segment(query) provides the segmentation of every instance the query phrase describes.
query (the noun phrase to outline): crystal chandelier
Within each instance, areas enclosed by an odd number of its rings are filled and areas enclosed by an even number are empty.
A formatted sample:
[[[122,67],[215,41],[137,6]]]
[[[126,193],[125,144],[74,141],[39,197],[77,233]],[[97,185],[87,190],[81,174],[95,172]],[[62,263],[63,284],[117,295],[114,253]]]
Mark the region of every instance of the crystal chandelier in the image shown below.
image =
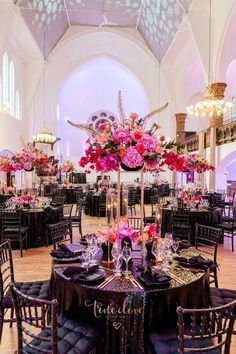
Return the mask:
[[[198,102],[194,105],[190,105],[186,107],[186,109],[187,113],[191,116],[199,116],[204,117],[208,115],[211,117],[214,116],[219,116],[230,113],[233,107],[233,103],[228,101],[226,102],[222,99],[218,99],[215,97],[215,93],[213,89],[211,88],[211,84],[208,84],[207,88],[205,92],[202,100]]]
[[[208,116],[213,117],[219,117],[229,113],[232,109],[234,105],[232,102],[225,102],[223,99],[223,95],[219,98],[216,93],[212,86],[211,81],[211,29],[212,31],[211,24],[212,4],[212,0],[209,0],[209,26],[208,41],[209,45],[208,60],[208,84],[202,100],[193,105],[186,106],[186,112],[191,116],[199,116],[204,117]]]
[[[34,145],[35,143],[52,144],[52,145],[54,144],[61,139],[55,136],[45,128],[40,132],[39,132],[35,135],[32,137]]]

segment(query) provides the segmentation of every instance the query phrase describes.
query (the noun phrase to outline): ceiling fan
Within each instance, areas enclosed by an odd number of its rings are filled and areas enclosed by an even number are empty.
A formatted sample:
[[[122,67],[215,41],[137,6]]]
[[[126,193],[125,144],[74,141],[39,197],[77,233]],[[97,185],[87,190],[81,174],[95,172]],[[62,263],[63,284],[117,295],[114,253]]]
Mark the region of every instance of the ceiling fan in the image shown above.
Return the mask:
[[[99,23],[99,27],[113,27],[117,26],[117,24],[113,22],[108,21],[107,16],[107,14],[105,13],[103,13],[102,16],[104,20],[100,25]]]

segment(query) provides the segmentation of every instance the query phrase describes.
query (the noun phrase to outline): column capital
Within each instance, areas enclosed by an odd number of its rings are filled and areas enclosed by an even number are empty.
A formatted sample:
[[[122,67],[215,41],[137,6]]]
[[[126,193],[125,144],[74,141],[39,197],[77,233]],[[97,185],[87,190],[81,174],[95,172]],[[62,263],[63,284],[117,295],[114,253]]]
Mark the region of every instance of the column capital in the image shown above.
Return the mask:
[[[175,113],[176,123],[176,140],[178,143],[182,143],[184,141],[185,137],[185,122],[187,115],[186,113]]]
[[[209,85],[210,90],[211,89],[215,99],[224,99],[224,96],[225,90],[227,86],[227,84],[223,82],[218,82],[214,83],[210,83]]]
[[[212,93],[215,99],[220,100],[224,99],[224,95],[227,84],[223,82],[215,82],[217,83],[212,83],[208,85],[209,87],[212,91]],[[223,124],[223,115],[212,115],[214,116],[210,117],[210,127],[215,127]]]
[[[176,122],[177,121],[184,121],[185,122],[187,115],[187,113],[175,113]]]

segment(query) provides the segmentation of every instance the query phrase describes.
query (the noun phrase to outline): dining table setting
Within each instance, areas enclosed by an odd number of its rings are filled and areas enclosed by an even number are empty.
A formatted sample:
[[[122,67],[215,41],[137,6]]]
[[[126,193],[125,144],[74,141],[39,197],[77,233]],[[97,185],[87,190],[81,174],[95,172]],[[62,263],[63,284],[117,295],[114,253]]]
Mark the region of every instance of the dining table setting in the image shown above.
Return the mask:
[[[122,249],[121,245],[113,244],[109,261],[104,261],[100,238],[95,234],[87,234],[81,242],[68,245],[60,244],[58,249],[51,252],[52,262],[51,291],[58,301],[60,311],[80,321],[84,321],[97,328],[103,333],[103,354],[129,354],[133,353],[142,354],[146,353],[146,334],[151,329],[162,330],[171,327],[175,327],[177,322],[176,309],[178,305],[189,308],[206,307],[210,305],[209,286],[209,274],[208,270],[212,261],[189,244],[187,240],[176,243],[169,235],[152,246],[152,255],[144,254],[139,247],[133,247],[125,243]]]

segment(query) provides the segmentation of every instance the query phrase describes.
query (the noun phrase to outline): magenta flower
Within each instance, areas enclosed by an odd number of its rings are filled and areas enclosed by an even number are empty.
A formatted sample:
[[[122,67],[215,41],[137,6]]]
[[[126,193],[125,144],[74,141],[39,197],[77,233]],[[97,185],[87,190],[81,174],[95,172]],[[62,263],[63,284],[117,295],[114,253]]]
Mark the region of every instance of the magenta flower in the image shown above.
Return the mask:
[[[144,161],[143,157],[138,152],[135,147],[132,146],[128,148],[127,147],[125,155],[122,158],[122,163],[131,168],[135,168],[143,165]]]
[[[113,131],[113,138],[116,140],[121,141],[121,140],[126,142],[127,144],[131,139],[130,133],[125,129],[123,128],[119,128]]]
[[[101,157],[99,161],[99,166],[101,171],[105,171],[116,170],[119,168],[119,164],[117,158],[117,154],[113,153],[107,153],[106,155]]]

